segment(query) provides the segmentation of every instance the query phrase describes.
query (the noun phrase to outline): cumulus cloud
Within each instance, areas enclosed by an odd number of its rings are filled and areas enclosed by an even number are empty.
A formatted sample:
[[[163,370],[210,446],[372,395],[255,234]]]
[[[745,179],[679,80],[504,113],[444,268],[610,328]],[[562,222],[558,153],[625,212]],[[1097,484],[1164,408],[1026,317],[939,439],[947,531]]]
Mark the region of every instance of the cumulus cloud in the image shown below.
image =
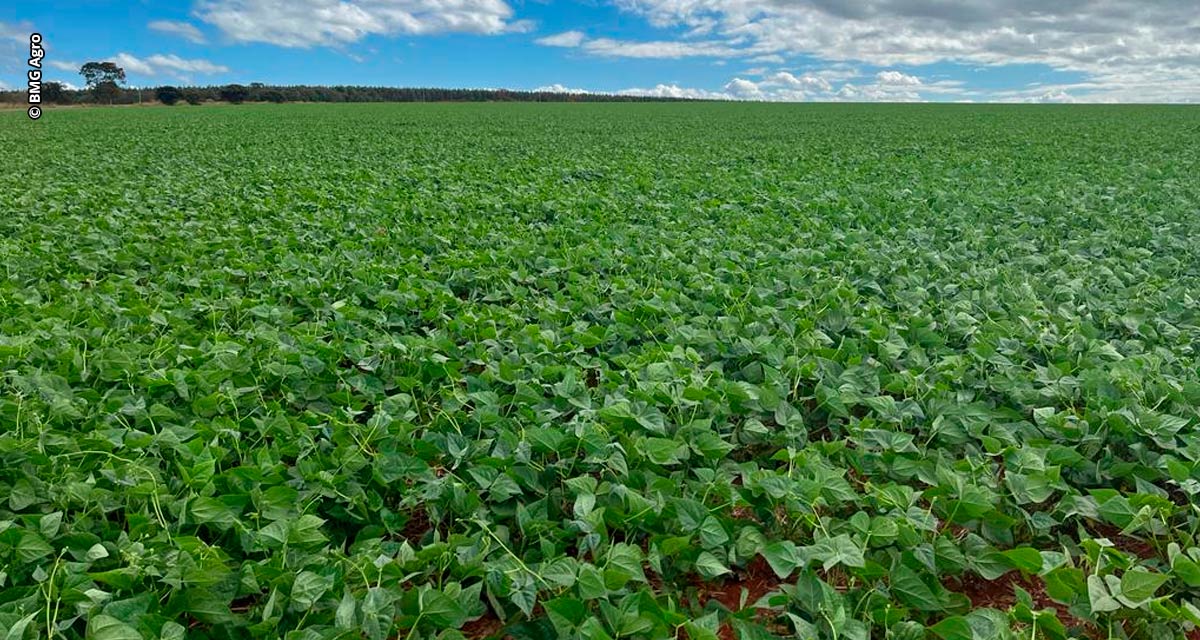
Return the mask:
[[[884,76],[893,83],[882,82],[879,76],[864,77],[846,68],[839,67],[797,72],[781,70],[756,74],[757,80],[739,76],[731,78],[719,91],[664,83],[650,88],[632,88],[616,91],[617,95],[728,101],[789,102],[819,101],[828,102],[846,101],[865,102],[910,102],[926,99],[924,93],[937,94],[964,94],[961,83],[953,81],[929,82],[915,76],[905,76],[913,80],[899,82],[890,76]],[[561,84],[551,84],[533,90],[564,93],[613,93],[574,88]],[[855,81],[835,85],[834,80],[850,77]]]
[[[758,83],[741,78],[734,78],[726,84],[724,88],[727,93],[745,99],[754,99],[762,97],[762,90]]]
[[[189,78],[191,74],[210,75],[228,72],[230,68],[201,59],[185,59],[173,54],[156,54],[142,58],[123,52],[112,57],[111,61],[124,69],[129,74],[151,77],[164,76],[185,79]]]
[[[893,86],[917,86],[921,85],[921,80],[917,77],[893,70],[879,72],[876,77],[879,84]]]
[[[1033,102],[1046,103],[1072,103],[1077,102],[1075,98],[1065,91],[1061,90],[1052,90],[1043,93],[1032,100]]]
[[[694,57],[734,57],[742,54],[740,49],[722,42],[712,41],[634,41],[605,38],[597,38],[583,40],[579,46],[586,52],[596,55],[608,57],[640,58],[649,59],[676,59]]]
[[[736,76],[723,86],[723,93],[730,99],[779,102],[846,101],[869,102],[911,102],[931,99],[966,98],[968,93],[962,82],[947,80],[928,81],[918,77],[898,72],[898,76],[883,72],[872,76],[865,76],[851,68],[838,66],[829,68],[801,71],[780,70],[755,74],[756,80]]]
[[[535,42],[544,46],[563,47],[571,48],[578,47],[583,43],[585,36],[581,31],[569,31],[536,39]]]
[[[659,84],[651,88],[629,88],[617,91],[600,91],[578,88],[574,88],[558,83],[534,88],[533,92],[545,92],[579,94],[616,95],[646,97],[715,100],[733,100],[738,98],[727,92],[718,92],[695,88],[683,87],[676,84]]]
[[[722,41],[676,40],[648,41],[637,41],[608,38],[588,38],[582,31],[572,30],[536,39],[536,43],[545,46],[568,48],[579,48],[586,52],[597,56],[652,59],[676,59],[694,57],[712,57],[722,58],[746,55],[741,49]]]
[[[581,94],[592,93],[586,89],[571,88],[559,83],[554,83],[554,84],[542,86],[533,89],[534,92],[556,93],[577,94]]]
[[[1181,101],[1200,99],[1200,15],[1193,0],[1065,0],[1053,3],[1036,0],[693,0],[611,0],[623,10],[643,17],[657,28],[678,30],[680,41],[691,45],[691,33],[702,32],[710,49],[733,48],[726,56],[756,58],[810,56],[831,62],[854,62],[880,67],[921,65],[947,61],[985,64],[1034,63],[1085,74],[1092,85],[1086,89],[1097,98],[1139,99],[1149,90],[1158,98]],[[879,85],[905,86],[903,77],[875,78]]]
[[[200,44],[206,43],[206,39],[197,27],[190,23],[181,21],[161,20],[156,20],[148,23],[147,27],[152,30],[169,35],[180,37],[193,43]]]
[[[218,28],[227,37],[237,42],[265,42],[287,47],[309,47],[321,45],[344,45],[354,43],[369,35],[423,35],[445,33],[497,34],[531,29],[531,23],[513,20],[513,9],[503,0],[201,0],[196,12],[200,19]]]
[[[583,46],[586,51],[601,55],[619,57],[676,59],[690,57],[726,57],[739,55],[737,48],[718,42],[701,41],[697,42],[665,41],[657,41],[639,42],[601,38],[587,41]]]
[[[847,83],[836,89],[828,80],[811,74],[795,75],[789,72],[777,72],[757,81],[735,76],[723,86],[721,91],[713,91],[670,84],[661,84],[651,89],[628,89],[617,93],[628,95],[715,100],[756,101],[767,102],[843,101],[866,102],[907,102],[923,100],[923,95],[913,87],[882,84],[878,82]]]
[[[806,74],[798,77],[786,71],[780,71],[768,77],[765,82],[771,85],[785,87],[796,90],[829,92],[833,88],[828,80],[816,75]]]
[[[694,99],[715,100],[728,100],[733,98],[727,93],[710,91],[702,89],[682,87],[675,84],[659,84],[650,89],[640,88],[632,88],[619,91],[618,94],[623,95],[650,97]]]
[[[46,61],[47,66],[63,71],[78,72],[82,65],[77,62],[66,60],[59,60],[54,59]]]

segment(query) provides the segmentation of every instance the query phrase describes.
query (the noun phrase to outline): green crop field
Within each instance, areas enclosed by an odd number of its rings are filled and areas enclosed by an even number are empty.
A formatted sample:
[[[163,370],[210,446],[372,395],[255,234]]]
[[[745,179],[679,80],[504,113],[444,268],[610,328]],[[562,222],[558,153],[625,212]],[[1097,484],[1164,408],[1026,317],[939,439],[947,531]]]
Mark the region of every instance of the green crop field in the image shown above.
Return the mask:
[[[671,104],[390,104],[62,109],[31,123],[22,112],[0,113],[0,520],[0,637],[117,640],[199,638],[793,638],[830,640],[1169,639],[1194,637],[1200,600],[1200,108]]]

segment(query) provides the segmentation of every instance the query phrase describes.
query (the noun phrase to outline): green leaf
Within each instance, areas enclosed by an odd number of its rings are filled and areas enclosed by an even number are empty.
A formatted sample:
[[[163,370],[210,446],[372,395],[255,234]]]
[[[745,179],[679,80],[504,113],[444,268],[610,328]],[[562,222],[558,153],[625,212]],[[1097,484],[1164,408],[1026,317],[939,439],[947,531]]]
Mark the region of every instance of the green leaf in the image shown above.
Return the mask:
[[[609,548],[606,569],[618,570],[625,576],[625,580],[635,580],[641,582],[646,582],[646,578],[642,567],[643,555],[639,548],[625,543],[618,543]]]
[[[142,637],[135,628],[113,617],[101,614],[89,619],[87,636],[88,640],[142,640]]]
[[[937,635],[944,640],[973,640],[974,636],[973,630],[967,619],[961,616],[952,616],[942,620],[930,628]]]
[[[696,561],[696,567],[699,573],[706,579],[713,579],[725,574],[730,573],[730,569],[710,552],[706,551],[700,553]]]
[[[356,615],[357,601],[352,593],[349,589],[345,589],[335,613],[335,627],[342,630],[354,629],[356,625]]]
[[[32,531],[24,531],[15,549],[17,558],[21,563],[31,564],[44,557],[51,555],[55,550],[46,542],[42,536]]]
[[[310,547],[322,544],[327,540],[320,530],[325,521],[318,517],[311,515],[303,515],[289,528],[288,544],[301,547]]]
[[[772,542],[765,546],[760,553],[768,563],[777,576],[781,579],[786,579],[797,569],[801,567],[802,563],[798,550],[795,544],[789,541]]]
[[[420,591],[420,615],[427,622],[436,627],[458,628],[465,621],[466,615],[464,608],[454,599],[447,596],[437,589],[426,587]]]
[[[1001,552],[1008,561],[1012,567],[1028,574],[1035,574],[1041,571],[1043,562],[1041,554],[1035,549],[1024,547],[1020,548],[1012,549]]]
[[[1100,505],[1098,511],[1101,516],[1110,523],[1118,527],[1123,529],[1129,525],[1137,515],[1136,511],[1131,505],[1128,499],[1120,495],[1116,495],[1111,497]]]
[[[1088,575],[1087,582],[1087,591],[1091,610],[1095,613],[1099,613],[1119,610],[1122,606],[1110,593],[1103,579],[1099,575]]]
[[[642,442],[642,447],[648,459],[655,464],[666,466],[677,464],[686,457],[687,446],[668,438],[645,438]]]
[[[710,549],[724,545],[730,539],[724,527],[717,518],[710,516],[704,520],[700,530],[700,540],[705,548]]]
[[[35,612],[18,619],[8,627],[3,640],[22,640],[25,635],[25,631],[34,619],[38,616],[39,612]]]
[[[232,526],[236,521],[234,514],[224,503],[213,498],[197,497],[190,500],[189,510],[193,518],[197,523],[206,524],[215,524],[225,526]]]
[[[86,553],[85,558],[88,562],[94,562],[109,557],[109,553],[106,547],[102,543],[93,544]]]
[[[605,597],[609,593],[602,574],[594,565],[586,564],[580,567],[577,583],[577,587],[580,597],[584,600],[593,600]]]
[[[1151,599],[1155,592],[1170,578],[1165,575],[1140,569],[1133,569],[1124,573],[1120,581],[1121,595],[1132,602],[1138,603]]]
[[[778,637],[765,627],[757,623],[752,621],[735,618],[731,621],[737,637],[740,640],[777,640]]]
[[[291,607],[293,611],[304,611],[312,608],[333,585],[335,579],[331,576],[323,576],[310,571],[302,571],[296,578],[293,584],[290,597],[291,601]]]
[[[16,482],[9,490],[9,495],[8,499],[10,508],[15,512],[19,512],[31,506],[45,501],[45,499],[39,495],[34,485],[24,478]]]
[[[510,601],[518,607],[527,617],[532,616],[533,610],[537,600],[537,592],[535,587],[531,584],[527,584],[518,589],[514,590],[510,597]]]
[[[577,569],[576,561],[572,558],[566,557],[560,557],[542,565],[539,569],[539,574],[548,582],[559,587],[568,588],[574,585],[576,581]]]
[[[862,549],[857,545],[849,535],[843,534],[832,538],[827,538],[816,546],[816,558],[823,561],[823,569],[828,570],[838,565],[844,565],[850,567],[865,567],[865,560]]]
[[[903,565],[898,565],[891,574],[891,590],[902,603],[919,610],[926,611],[938,611],[943,608],[939,599],[933,592],[929,586],[924,583],[916,572]]]
[[[579,627],[588,616],[588,611],[584,602],[573,598],[561,597],[544,602],[545,610],[559,637],[565,637]]]
[[[1085,580],[1083,571],[1074,567],[1060,567],[1049,572],[1044,578],[1044,582],[1047,593],[1050,597],[1059,602],[1071,604],[1076,598],[1087,594],[1087,584]]]
[[[56,511],[42,516],[39,522],[39,529],[42,535],[52,539],[57,535],[63,520],[63,511]]]
[[[162,624],[160,631],[159,640],[185,640],[187,631],[186,628],[182,625],[172,621],[168,621]]]
[[[1171,564],[1172,572],[1185,584],[1190,587],[1200,587],[1200,563],[1195,562],[1185,555],[1180,553],[1173,558]]]

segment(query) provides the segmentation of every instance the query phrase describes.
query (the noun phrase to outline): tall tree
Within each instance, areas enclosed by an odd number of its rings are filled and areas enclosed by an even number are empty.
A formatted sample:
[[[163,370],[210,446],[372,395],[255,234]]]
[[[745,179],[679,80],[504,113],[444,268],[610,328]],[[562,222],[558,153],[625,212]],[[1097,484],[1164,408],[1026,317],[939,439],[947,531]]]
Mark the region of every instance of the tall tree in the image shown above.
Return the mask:
[[[57,104],[63,104],[68,101],[65,87],[61,82],[49,81],[42,84],[42,96],[44,101]]]
[[[235,104],[239,104],[245,101],[249,96],[249,90],[245,86],[237,84],[231,84],[223,87],[219,90],[219,95],[222,100]]]
[[[156,89],[156,96],[159,101],[166,105],[174,105],[184,96],[183,92],[178,88],[173,86],[162,86]]]
[[[81,67],[80,72],[98,102],[106,100],[111,104],[114,98],[120,94],[120,83],[125,82],[125,70],[112,62],[93,62],[86,63]]]

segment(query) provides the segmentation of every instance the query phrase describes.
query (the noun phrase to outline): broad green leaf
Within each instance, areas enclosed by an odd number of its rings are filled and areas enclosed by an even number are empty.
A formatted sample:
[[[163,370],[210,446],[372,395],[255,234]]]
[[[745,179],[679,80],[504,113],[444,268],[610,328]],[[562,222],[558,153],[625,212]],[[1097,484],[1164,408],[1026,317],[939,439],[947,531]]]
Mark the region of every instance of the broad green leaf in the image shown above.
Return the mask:
[[[87,636],[89,640],[142,640],[142,637],[135,628],[113,617],[101,614],[89,619]]]
[[[333,585],[335,579],[331,576],[323,576],[310,571],[303,571],[297,575],[293,583],[290,596],[292,609],[296,611],[303,611],[312,608]]]
[[[1165,575],[1140,569],[1133,569],[1124,573],[1120,582],[1121,595],[1133,602],[1141,602],[1152,598],[1156,591],[1170,578]]]
[[[1087,591],[1091,610],[1096,613],[1115,611],[1121,609],[1121,604],[1113,597],[1101,576],[1092,574],[1087,579]]]
[[[802,563],[796,545],[789,541],[770,543],[762,549],[761,554],[779,578],[785,579],[791,575],[796,569],[801,567]]]
[[[916,572],[903,565],[898,565],[891,573],[890,589],[902,603],[919,610],[926,611],[938,611],[942,609],[941,601],[934,593],[929,586],[924,583]]]
[[[961,616],[952,616],[942,620],[930,628],[936,635],[944,640],[973,640],[974,634],[971,626],[967,619]]]
[[[705,548],[711,549],[723,545],[729,541],[729,536],[724,527],[717,518],[711,516],[706,518],[700,528],[700,539]]]
[[[1043,561],[1041,554],[1037,550],[1026,547],[1013,549],[1001,552],[1004,557],[1008,560],[1012,567],[1026,573],[1035,574],[1041,572]]]
[[[698,572],[706,579],[712,579],[731,572],[730,569],[715,556],[709,552],[705,551],[700,553],[696,561],[696,567]]]

